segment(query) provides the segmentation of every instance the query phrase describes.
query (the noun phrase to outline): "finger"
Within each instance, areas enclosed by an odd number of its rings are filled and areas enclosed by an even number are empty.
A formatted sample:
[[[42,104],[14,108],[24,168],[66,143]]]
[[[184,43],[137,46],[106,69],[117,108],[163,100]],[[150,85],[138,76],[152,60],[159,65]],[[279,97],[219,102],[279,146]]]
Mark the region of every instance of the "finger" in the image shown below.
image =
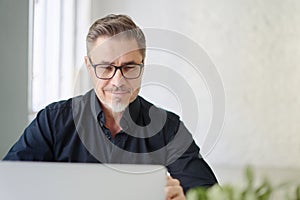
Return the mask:
[[[167,182],[168,181],[172,179],[174,179],[169,175],[165,177],[167,178]]]
[[[183,195],[179,195],[175,197],[174,197],[171,199],[169,200],[186,200],[185,196]]]
[[[169,200],[186,200],[185,196],[183,195],[185,194],[180,194],[182,195],[178,195],[172,198],[168,199]]]
[[[180,186],[180,183],[178,179],[173,179],[173,178],[169,176],[168,175],[167,180],[166,186]]]
[[[178,196],[179,199],[183,199],[181,198],[185,196],[184,195],[183,190],[181,186],[168,186],[165,188],[166,198],[167,199],[171,199],[173,200],[175,197],[175,200]]]

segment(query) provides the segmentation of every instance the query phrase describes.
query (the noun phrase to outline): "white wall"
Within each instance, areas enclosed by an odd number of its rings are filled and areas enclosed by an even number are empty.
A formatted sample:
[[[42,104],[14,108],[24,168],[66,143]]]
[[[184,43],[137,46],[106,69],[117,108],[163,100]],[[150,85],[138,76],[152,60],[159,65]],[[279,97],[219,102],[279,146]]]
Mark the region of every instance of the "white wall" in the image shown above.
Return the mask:
[[[17,139],[22,132],[27,123],[27,94],[28,72],[27,70],[28,64],[28,1],[26,0],[18,1],[20,0],[1,0],[0,3],[0,62],[0,92],[1,96],[0,113],[0,125],[1,129],[0,134],[0,159],[4,156],[8,150]]]
[[[243,166],[247,164],[251,164],[256,166],[289,168],[300,167],[300,122],[300,96],[298,90],[300,83],[300,28],[299,24],[300,18],[300,2],[296,0],[281,1],[277,0],[249,0],[243,1],[235,0],[221,1],[213,0],[209,1],[199,0],[182,1],[178,0],[152,1],[129,0],[125,1],[121,0],[110,1],[98,0],[92,0],[92,20],[110,13],[121,13],[130,15],[142,28],[151,27],[173,30],[183,34],[195,41],[205,49],[215,64],[223,80],[226,97],[226,119],[221,137],[213,150],[206,158],[213,166]],[[205,127],[209,126],[209,120],[203,122]]]

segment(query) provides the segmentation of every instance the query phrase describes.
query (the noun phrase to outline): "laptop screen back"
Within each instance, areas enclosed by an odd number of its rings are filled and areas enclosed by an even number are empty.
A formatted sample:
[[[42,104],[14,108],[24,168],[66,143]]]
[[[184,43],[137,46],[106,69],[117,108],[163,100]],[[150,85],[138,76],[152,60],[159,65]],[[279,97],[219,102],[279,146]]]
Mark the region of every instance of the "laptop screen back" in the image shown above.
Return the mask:
[[[165,200],[164,188],[166,183],[166,171],[165,167],[157,165],[134,165],[112,164],[97,164],[75,163],[57,163],[35,162],[0,162],[0,199],[11,200],[66,200],[83,200],[104,199],[115,200],[119,199],[130,200]]]

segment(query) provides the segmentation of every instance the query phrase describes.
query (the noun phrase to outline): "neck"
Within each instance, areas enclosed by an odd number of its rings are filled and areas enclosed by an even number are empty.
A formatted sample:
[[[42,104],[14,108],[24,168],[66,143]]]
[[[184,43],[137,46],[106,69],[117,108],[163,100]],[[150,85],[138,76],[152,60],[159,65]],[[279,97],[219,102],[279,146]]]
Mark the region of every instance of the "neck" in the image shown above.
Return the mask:
[[[112,137],[116,137],[114,136],[122,130],[122,129],[120,125],[120,121],[123,115],[123,112],[114,112],[109,108],[108,108],[103,105],[102,104],[102,109],[104,113],[105,117],[105,127],[109,129],[112,135]]]

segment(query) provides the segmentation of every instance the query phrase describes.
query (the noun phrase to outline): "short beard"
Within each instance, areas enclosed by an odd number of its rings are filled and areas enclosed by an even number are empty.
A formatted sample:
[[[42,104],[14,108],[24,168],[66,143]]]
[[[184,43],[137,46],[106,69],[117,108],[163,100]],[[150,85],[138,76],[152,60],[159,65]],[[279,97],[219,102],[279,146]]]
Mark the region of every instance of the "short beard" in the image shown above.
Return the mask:
[[[106,108],[110,109],[112,113],[119,113],[125,111],[126,107],[127,108],[129,104],[129,102],[122,103],[120,99],[114,99],[114,98],[109,102],[104,99],[103,99],[99,97],[100,101]]]
[[[104,101],[101,102],[107,107],[114,113],[119,113],[125,111],[126,107],[127,109],[128,104],[123,104],[119,102],[115,103],[111,102],[112,103],[108,103]]]
[[[123,103],[117,99],[112,99],[112,101],[108,102],[104,99],[97,95],[100,101],[106,108],[110,109],[112,113],[117,113],[124,112],[125,110],[131,102],[129,101],[130,102]],[[135,95],[136,95],[134,99],[130,101],[133,101],[136,98],[138,93],[139,93],[140,88],[137,88],[134,92],[131,90],[127,90],[129,91],[131,96],[134,94]],[[114,88],[111,90],[122,90],[122,88]]]

